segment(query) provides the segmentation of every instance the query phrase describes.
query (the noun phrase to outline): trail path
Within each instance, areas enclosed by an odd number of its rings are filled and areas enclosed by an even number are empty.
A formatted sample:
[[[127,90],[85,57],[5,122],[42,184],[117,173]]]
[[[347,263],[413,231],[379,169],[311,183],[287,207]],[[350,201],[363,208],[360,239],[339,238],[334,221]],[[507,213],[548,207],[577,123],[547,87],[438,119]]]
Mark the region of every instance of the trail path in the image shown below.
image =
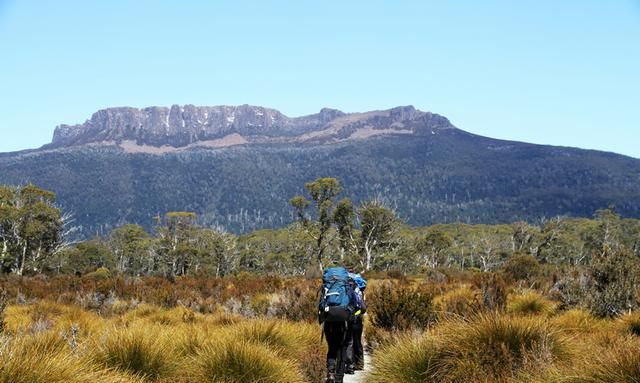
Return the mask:
[[[364,370],[360,371],[356,371],[355,375],[345,375],[343,381],[345,383],[364,383],[366,374],[370,371],[371,367],[371,359],[365,351],[364,358],[365,362],[365,366]]]

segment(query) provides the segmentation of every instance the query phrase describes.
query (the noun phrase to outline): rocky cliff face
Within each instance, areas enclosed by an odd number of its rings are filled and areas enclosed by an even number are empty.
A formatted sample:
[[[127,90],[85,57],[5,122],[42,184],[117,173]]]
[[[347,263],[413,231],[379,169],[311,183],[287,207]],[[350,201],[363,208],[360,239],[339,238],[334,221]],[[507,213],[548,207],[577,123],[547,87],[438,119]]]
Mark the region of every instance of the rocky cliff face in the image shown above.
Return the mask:
[[[233,142],[298,142],[328,140],[340,141],[350,138],[362,138],[369,135],[429,132],[434,129],[453,128],[446,118],[435,114],[422,112],[411,106],[394,108],[389,110],[349,114],[333,109],[325,108],[316,114],[294,118],[288,117],[274,109],[247,105],[202,107],[173,105],[172,107],[150,107],[142,109],[127,107],[110,108],[98,111],[85,123],[77,125],[61,125],[56,127],[52,142],[47,148],[65,147],[96,143],[120,144],[125,141],[147,146],[181,148],[203,142],[222,139],[231,135],[241,136],[242,140]]]

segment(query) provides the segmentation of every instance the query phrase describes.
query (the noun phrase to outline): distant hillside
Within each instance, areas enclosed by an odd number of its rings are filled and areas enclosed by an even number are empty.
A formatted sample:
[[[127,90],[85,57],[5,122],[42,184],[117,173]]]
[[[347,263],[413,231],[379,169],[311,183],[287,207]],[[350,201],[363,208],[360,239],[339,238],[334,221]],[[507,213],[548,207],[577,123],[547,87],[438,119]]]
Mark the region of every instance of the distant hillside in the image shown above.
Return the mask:
[[[476,223],[510,222],[521,219],[532,220],[558,215],[591,216],[595,210],[613,205],[623,216],[640,217],[640,160],[610,153],[497,140],[471,134],[455,127],[444,117],[407,107],[353,114],[327,109],[310,116],[290,118],[272,109],[250,106],[228,107],[174,106],[170,108],[113,108],[97,112],[85,124],[57,126],[52,143],[36,150],[0,154],[0,183],[19,184],[30,182],[57,192],[61,206],[74,213],[85,234],[104,233],[122,223],[138,223],[150,228],[153,224],[152,217],[173,210],[197,211],[205,224],[218,224],[238,233],[260,228],[284,226],[291,222],[290,197],[302,192],[303,183],[321,176],[338,177],[345,187],[345,195],[357,200],[383,198],[410,224],[419,225],[457,221]]]

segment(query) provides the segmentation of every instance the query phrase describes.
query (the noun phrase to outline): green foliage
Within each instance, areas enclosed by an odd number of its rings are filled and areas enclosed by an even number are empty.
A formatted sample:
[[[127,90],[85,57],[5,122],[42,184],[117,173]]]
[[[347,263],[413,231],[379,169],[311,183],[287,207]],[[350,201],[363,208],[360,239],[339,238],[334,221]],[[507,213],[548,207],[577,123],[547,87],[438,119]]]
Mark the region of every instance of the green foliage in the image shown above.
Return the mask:
[[[589,289],[588,304],[593,314],[600,317],[618,316],[639,306],[640,300],[638,293],[640,262],[632,253],[625,249],[611,250],[606,246],[603,252],[595,256],[590,272],[592,285]]]
[[[540,276],[542,272],[542,269],[539,262],[534,256],[525,254],[515,254],[507,260],[507,262],[503,265],[502,270],[512,279],[516,281],[527,281],[532,280]]]
[[[69,249],[65,252],[66,262],[64,269],[72,273],[80,273],[82,274],[95,271],[99,268],[114,269],[116,265],[116,261],[110,248],[106,242],[100,238],[96,238],[91,240],[79,243],[73,248]]]
[[[333,211],[335,207],[335,200],[338,194],[342,192],[342,187],[337,179],[333,178],[319,178],[312,182],[305,183],[305,188],[310,196],[316,207],[315,215],[316,219],[311,221],[306,218],[304,211],[309,204],[303,197],[299,196],[293,197],[290,202],[295,210],[297,216],[300,220],[308,234],[313,238],[315,242],[314,257],[319,266],[320,270],[323,270],[325,251],[331,239],[329,238],[334,220]]]
[[[64,247],[63,228],[64,223],[60,210],[54,205],[56,198],[54,193],[29,184],[21,188],[0,187],[0,265],[4,271],[10,271],[20,275],[26,272],[42,272],[49,258]]]
[[[371,270],[375,261],[375,257],[380,250],[387,250],[393,247],[397,230],[399,225],[399,221],[394,212],[379,201],[365,201],[358,210],[361,226],[361,244],[364,254],[364,269],[367,271]]]
[[[117,270],[122,273],[133,275],[144,271],[145,265],[145,255],[148,255],[151,245],[151,240],[148,234],[142,226],[131,224],[126,224],[113,230],[110,235],[109,243],[115,258]]]
[[[437,228],[429,231],[425,236],[419,239],[416,245],[417,250],[422,254],[424,265],[432,268],[436,268],[446,263],[443,257],[445,253],[453,244],[453,240],[450,235],[443,231]]]
[[[551,217],[562,215],[586,217],[609,204],[619,205],[621,215],[639,217],[639,209],[635,200],[638,188],[637,179],[628,175],[637,173],[640,167],[636,159],[598,152],[510,143],[477,138],[459,131],[452,130],[435,136],[384,137],[327,145],[288,147],[270,145],[228,148],[221,150],[196,150],[162,155],[128,154],[106,148],[78,148],[73,150],[42,152],[35,155],[6,154],[0,157],[0,183],[18,184],[27,179],[42,187],[56,192],[62,205],[77,213],[77,222],[86,236],[107,234],[121,222],[122,216],[151,230],[153,223],[150,217],[160,212],[178,210],[197,212],[206,224],[222,225],[230,231],[246,233],[256,229],[280,227],[290,222],[288,199],[299,192],[305,180],[331,175],[339,179],[356,204],[372,196],[383,195],[386,200],[396,201],[398,214],[412,225],[427,225],[443,222],[495,223],[522,220],[532,222],[542,216]]]

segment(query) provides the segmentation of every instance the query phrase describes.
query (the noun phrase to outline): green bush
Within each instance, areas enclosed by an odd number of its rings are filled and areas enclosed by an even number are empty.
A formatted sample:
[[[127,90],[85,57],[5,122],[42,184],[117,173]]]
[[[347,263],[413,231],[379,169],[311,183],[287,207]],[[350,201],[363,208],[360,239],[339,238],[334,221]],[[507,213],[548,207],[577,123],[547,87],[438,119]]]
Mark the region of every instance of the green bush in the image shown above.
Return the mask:
[[[527,280],[531,280],[539,277],[542,273],[542,269],[537,259],[533,255],[519,254],[515,254],[507,260],[502,269],[510,278],[516,281]]]
[[[637,308],[640,303],[637,287],[639,280],[640,263],[634,254],[624,249],[614,250],[607,249],[604,253],[595,257],[590,270],[591,285],[588,291],[587,301],[592,313],[599,317],[613,317],[621,315],[629,310]]]

